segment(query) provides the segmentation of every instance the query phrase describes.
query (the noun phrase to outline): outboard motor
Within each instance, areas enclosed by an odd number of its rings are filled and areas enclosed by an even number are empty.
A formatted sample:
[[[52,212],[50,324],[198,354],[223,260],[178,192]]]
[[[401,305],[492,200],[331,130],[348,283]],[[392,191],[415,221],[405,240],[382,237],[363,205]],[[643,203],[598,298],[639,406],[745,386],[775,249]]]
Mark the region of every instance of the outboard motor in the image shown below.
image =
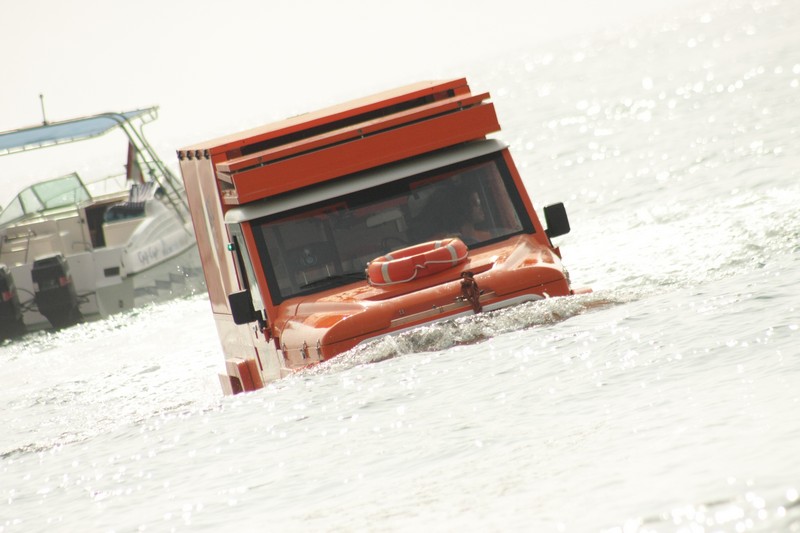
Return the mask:
[[[79,310],[77,294],[71,277],[66,259],[61,254],[57,254],[35,260],[31,272],[32,279],[35,292],[34,300],[40,314],[44,315],[54,328],[62,328],[77,324],[83,318]]]
[[[16,337],[22,335],[25,331],[22,315],[22,311],[12,273],[6,266],[0,264],[0,340]]]

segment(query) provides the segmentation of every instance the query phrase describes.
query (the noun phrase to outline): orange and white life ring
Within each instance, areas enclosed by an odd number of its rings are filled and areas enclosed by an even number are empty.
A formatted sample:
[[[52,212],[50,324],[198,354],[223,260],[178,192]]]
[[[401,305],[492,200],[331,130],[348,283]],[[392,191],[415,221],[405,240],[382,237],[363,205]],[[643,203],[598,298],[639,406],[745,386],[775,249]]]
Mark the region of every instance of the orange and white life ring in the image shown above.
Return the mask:
[[[379,286],[403,283],[448,269],[462,262],[467,258],[468,253],[467,246],[460,238],[451,238],[445,240],[431,241],[398,250],[375,259],[367,264],[367,277],[371,285]]]

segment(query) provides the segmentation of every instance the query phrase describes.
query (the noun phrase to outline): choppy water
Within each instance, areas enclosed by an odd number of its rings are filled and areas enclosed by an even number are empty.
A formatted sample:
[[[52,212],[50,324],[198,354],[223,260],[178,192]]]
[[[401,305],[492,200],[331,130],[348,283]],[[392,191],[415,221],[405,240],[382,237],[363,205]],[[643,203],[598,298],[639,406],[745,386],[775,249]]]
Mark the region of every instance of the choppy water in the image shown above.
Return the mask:
[[[519,51],[468,73],[472,86],[492,91],[508,139],[537,205],[564,199],[574,231],[559,241],[574,281],[596,287],[594,295],[552,300],[418,330],[373,345],[249,395],[223,399],[215,375],[223,366],[207,300],[201,295],[54,333],[38,333],[0,347],[0,531],[396,531],[400,530],[679,532],[800,531],[800,261],[800,41],[800,3],[787,0],[732,2],[687,10],[682,17],[628,31]]]

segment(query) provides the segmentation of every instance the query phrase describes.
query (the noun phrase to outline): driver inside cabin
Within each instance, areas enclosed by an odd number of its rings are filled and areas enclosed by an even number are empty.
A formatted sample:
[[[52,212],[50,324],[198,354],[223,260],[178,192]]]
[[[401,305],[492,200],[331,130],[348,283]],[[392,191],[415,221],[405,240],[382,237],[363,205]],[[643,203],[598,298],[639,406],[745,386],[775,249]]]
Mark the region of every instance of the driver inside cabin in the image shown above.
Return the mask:
[[[458,182],[447,183],[432,194],[420,216],[422,225],[429,230],[423,240],[439,240],[451,237],[460,238],[466,245],[473,245],[493,238],[495,235],[488,223],[481,196],[478,191],[464,183]]]

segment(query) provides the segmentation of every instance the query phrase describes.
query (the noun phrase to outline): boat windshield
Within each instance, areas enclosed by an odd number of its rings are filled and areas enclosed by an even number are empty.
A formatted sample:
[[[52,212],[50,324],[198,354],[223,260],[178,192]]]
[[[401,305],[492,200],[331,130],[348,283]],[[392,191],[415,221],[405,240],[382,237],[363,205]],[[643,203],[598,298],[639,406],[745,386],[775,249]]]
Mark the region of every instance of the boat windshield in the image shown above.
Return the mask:
[[[21,191],[0,214],[0,227],[31,215],[54,209],[77,205],[91,198],[84,184],[76,173],[71,174],[36,184]]]
[[[459,236],[470,248],[483,246],[523,232],[532,233],[534,229],[500,153],[488,156],[396,181],[262,219],[253,222],[253,230],[274,303],[279,303],[285,299],[363,280],[367,262],[393,251],[427,241]]]

